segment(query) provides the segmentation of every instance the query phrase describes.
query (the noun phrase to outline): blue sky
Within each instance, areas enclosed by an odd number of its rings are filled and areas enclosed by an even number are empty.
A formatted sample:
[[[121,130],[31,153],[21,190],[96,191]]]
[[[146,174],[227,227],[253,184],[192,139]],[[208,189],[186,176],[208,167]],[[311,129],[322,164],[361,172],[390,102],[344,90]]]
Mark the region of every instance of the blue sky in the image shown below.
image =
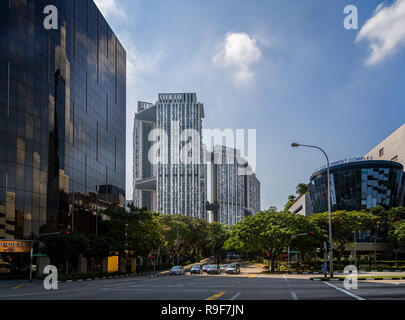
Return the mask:
[[[128,64],[127,115],[127,198],[132,199],[132,140],[133,120],[138,100],[155,102],[159,92],[196,92],[200,101],[204,103],[206,117],[203,124],[205,128],[257,129],[257,174],[262,184],[262,210],[274,204],[281,210],[299,182],[308,182],[311,172],[325,164],[321,154],[312,149],[292,149],[289,144],[294,141],[325,147],[332,161],[363,155],[405,122],[405,0],[382,1],[378,0],[263,0],[259,1],[215,0],[95,0],[127,51]],[[346,30],[342,24],[346,16],[343,11],[346,5],[357,5],[359,30]]]

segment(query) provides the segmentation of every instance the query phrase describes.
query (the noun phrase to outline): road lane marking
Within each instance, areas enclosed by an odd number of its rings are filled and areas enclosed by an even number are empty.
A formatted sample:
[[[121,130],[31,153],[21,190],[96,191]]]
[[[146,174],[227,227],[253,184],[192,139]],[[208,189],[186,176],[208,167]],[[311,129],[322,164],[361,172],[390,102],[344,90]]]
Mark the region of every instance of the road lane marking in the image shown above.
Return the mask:
[[[226,292],[227,291],[222,291],[204,300],[209,301],[216,300],[223,296]]]
[[[287,282],[289,281],[287,277],[284,274],[283,277],[285,280],[287,284],[289,294],[291,295],[292,299],[296,301],[299,300],[296,294],[291,288],[290,284]]]
[[[240,292],[236,294],[236,295],[229,299],[231,301],[233,301],[237,299],[242,293],[243,292]]]
[[[358,300],[366,300],[366,299],[356,295],[348,291],[338,287],[328,282],[323,282],[324,284],[336,289],[337,290],[342,292]]]
[[[256,278],[256,275],[252,275],[250,276],[248,277],[250,278]]]
[[[294,301],[295,299],[295,301],[299,300],[295,292],[294,291],[290,291],[290,293]]]
[[[12,290],[14,290],[18,289],[22,287],[22,285],[18,285],[12,288]]]

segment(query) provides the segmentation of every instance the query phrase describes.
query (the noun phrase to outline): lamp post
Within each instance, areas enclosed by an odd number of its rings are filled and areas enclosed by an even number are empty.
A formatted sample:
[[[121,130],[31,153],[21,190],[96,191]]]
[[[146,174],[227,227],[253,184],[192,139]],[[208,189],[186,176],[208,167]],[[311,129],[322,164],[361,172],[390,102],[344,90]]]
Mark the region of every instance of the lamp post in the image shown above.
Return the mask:
[[[333,251],[332,230],[332,225],[331,204],[331,196],[330,175],[330,165],[329,158],[326,152],[321,148],[317,146],[307,145],[295,143],[292,143],[291,146],[295,148],[299,147],[303,147],[314,148],[319,150],[323,153],[326,158],[327,162],[327,193],[328,201],[329,223],[329,242],[330,250],[329,254],[330,262],[330,275],[332,278],[334,273],[333,268]]]

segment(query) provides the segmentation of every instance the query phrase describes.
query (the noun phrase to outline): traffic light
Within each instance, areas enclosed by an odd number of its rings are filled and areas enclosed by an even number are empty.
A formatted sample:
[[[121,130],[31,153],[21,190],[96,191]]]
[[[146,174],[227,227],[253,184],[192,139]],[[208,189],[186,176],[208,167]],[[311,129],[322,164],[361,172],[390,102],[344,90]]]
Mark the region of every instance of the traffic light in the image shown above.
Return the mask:
[[[153,261],[155,259],[155,255],[153,253],[152,257]]]

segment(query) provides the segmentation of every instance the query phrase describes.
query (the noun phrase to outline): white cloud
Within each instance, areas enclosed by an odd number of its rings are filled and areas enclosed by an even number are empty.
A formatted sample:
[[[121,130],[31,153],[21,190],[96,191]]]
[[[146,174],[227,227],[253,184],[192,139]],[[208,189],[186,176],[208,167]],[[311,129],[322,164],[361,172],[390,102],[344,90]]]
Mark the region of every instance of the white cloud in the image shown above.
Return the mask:
[[[363,40],[369,40],[371,52],[365,63],[367,65],[373,65],[378,63],[397,52],[399,48],[405,44],[405,0],[396,0],[391,6],[387,6],[382,3],[378,5],[371,18],[367,20],[365,24],[356,37],[356,43],[357,43]]]
[[[94,0],[95,3],[104,16],[109,18],[118,17],[123,17],[125,16],[125,12],[121,9],[116,0]]]
[[[230,70],[233,76],[235,83],[238,84],[244,83],[250,80],[254,77],[254,73],[251,69],[251,66],[256,63],[261,59],[262,53],[257,44],[257,40],[244,33],[229,33],[219,47],[219,51],[213,59],[214,63]]]

